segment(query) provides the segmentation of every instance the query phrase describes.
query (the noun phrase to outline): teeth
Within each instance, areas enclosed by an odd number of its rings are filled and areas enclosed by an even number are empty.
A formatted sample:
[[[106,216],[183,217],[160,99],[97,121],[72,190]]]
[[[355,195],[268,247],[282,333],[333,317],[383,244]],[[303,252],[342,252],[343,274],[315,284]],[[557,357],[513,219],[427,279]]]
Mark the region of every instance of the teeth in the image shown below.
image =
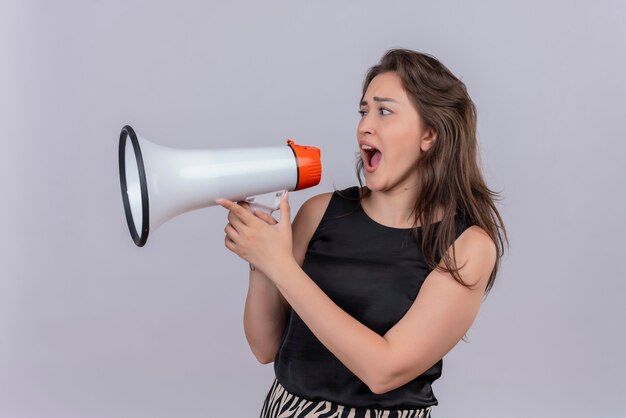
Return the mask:
[[[373,150],[376,149],[366,144],[363,144],[361,147],[361,149],[371,151],[369,150]]]

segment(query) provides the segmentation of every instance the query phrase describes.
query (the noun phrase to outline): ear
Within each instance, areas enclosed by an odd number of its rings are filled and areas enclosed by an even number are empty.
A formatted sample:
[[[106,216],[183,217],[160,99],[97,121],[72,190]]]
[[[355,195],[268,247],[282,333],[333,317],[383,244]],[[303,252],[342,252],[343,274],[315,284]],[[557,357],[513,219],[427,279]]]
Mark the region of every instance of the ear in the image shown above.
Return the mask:
[[[435,130],[432,128],[427,128],[424,134],[421,139],[421,143],[420,147],[423,152],[425,152],[429,150],[434,144],[437,138],[437,134]]]

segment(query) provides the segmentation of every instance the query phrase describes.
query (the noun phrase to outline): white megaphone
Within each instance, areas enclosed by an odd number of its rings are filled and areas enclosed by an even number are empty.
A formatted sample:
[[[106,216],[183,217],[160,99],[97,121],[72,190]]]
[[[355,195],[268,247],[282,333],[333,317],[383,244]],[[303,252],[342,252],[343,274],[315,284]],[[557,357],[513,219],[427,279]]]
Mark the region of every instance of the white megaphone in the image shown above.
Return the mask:
[[[321,177],[320,149],[314,147],[297,145],[291,140],[286,141],[288,146],[206,150],[176,149],[158,145],[136,135],[129,125],[122,127],[119,143],[119,166],[121,189],[127,223],[133,240],[141,248],[146,242],[149,233],[168,220],[182,213],[203,207],[214,206],[216,198],[226,198],[233,201],[247,200],[251,206],[269,213],[279,208],[280,198],[285,191],[301,190],[319,184]],[[273,203],[262,203],[263,194],[278,192],[272,196]]]

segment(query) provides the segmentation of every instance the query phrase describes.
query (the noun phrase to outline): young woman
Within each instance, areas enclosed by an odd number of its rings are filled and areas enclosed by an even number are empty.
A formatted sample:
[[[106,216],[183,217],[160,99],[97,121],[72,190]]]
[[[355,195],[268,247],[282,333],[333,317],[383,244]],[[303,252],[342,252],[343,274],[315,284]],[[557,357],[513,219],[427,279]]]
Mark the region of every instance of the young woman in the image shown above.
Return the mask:
[[[261,363],[273,362],[276,376],[263,405],[261,417],[429,417],[433,406],[439,404],[430,386],[442,373],[442,359],[457,343],[472,325],[482,301],[493,285],[507,235],[494,201],[498,196],[486,186],[477,163],[476,111],[464,84],[434,57],[413,51],[398,49],[388,51],[366,76],[359,106],[357,177],[360,185],[314,196],[303,204],[291,225],[288,198],[282,200],[279,222],[262,213],[253,214],[246,205],[220,199],[218,203],[229,210],[225,246],[251,264],[250,281],[244,315],[244,328],[251,350]]]

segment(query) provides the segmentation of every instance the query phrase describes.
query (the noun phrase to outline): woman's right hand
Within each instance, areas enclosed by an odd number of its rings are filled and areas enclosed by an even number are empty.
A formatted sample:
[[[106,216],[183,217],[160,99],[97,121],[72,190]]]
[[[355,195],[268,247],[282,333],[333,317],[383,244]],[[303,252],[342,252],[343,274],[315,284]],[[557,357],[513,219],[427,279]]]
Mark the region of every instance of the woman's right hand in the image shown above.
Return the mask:
[[[274,225],[279,222],[269,214],[261,210],[257,209],[256,210],[246,201],[238,201],[237,204],[250,212],[256,216],[270,225]],[[251,271],[255,271],[257,269],[252,266],[249,262]],[[265,278],[269,281],[269,278]]]

